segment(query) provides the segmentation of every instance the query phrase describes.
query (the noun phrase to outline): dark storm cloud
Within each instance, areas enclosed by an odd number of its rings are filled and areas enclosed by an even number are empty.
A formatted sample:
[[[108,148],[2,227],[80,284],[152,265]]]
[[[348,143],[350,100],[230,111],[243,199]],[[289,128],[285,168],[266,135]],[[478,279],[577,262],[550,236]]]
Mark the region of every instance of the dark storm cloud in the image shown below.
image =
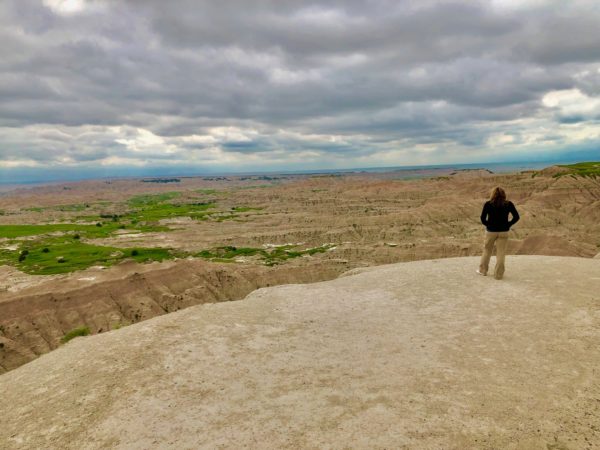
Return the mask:
[[[181,0],[11,0],[0,2],[0,161],[56,164],[125,159],[139,162],[211,158],[216,165],[222,155],[237,155],[241,165],[245,155],[320,152],[324,155],[362,157],[403,147],[409,164],[411,146],[438,144],[460,156],[461,148],[484,147],[488,138],[499,133],[512,133],[511,143],[521,143],[528,126],[540,128],[537,122],[597,125],[598,110],[595,100],[600,93],[600,10],[593,1],[556,2],[528,1],[331,1],[327,2],[230,0],[225,2]],[[581,97],[561,98],[549,106],[542,101],[549,92],[579,90]]]

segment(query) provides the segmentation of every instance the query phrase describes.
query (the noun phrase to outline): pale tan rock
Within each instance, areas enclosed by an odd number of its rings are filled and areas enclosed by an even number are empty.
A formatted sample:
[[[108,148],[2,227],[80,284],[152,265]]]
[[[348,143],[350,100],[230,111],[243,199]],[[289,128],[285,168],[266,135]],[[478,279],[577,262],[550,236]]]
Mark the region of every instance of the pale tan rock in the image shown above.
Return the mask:
[[[501,281],[475,275],[477,257],[423,261],[360,269],[342,278],[308,285],[288,285],[257,290],[241,301],[196,306],[108,333],[75,339],[59,349],[0,376],[0,448],[114,448],[131,449],[154,448],[454,448],[597,448],[600,444],[597,421],[600,414],[598,371],[600,364],[599,261],[591,258],[508,256],[506,278]]]

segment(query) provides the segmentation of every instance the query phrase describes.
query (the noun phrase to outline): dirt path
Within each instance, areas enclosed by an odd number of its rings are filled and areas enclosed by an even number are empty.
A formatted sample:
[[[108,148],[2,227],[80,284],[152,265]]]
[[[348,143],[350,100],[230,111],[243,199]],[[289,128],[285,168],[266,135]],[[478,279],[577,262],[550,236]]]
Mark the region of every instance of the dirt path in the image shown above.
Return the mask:
[[[291,285],[257,290],[243,301],[196,306],[111,332],[76,340],[24,366],[0,376],[0,448],[420,448],[586,449],[600,447],[600,345],[600,260],[561,257],[509,256],[505,281],[475,275],[476,258],[460,258],[396,264],[360,270],[336,280],[308,285]]]

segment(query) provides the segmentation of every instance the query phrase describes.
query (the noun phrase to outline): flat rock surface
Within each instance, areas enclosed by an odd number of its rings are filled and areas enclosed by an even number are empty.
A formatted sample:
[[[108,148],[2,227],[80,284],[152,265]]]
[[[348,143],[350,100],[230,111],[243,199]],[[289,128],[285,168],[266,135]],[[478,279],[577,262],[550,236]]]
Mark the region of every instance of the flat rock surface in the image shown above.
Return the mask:
[[[0,376],[0,448],[119,448],[136,449],[159,448],[420,448],[584,449],[600,448],[600,261],[595,259],[537,256],[508,256],[505,280],[476,276],[477,257],[410,262],[356,270],[333,281],[304,285],[289,285],[257,290],[241,301],[196,306],[107,333],[78,339],[17,369]]]

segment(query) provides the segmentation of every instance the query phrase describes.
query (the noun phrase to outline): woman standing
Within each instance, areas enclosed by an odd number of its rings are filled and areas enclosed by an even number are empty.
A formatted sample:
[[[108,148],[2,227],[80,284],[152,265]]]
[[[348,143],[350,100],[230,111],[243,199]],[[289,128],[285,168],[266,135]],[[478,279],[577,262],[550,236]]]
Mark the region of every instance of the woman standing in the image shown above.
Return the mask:
[[[502,279],[505,269],[504,263],[509,230],[511,226],[518,222],[520,217],[513,203],[507,200],[505,191],[501,187],[497,187],[492,190],[490,198],[484,205],[481,215],[481,223],[486,226],[486,230],[483,255],[482,255],[479,268],[476,273],[484,276],[487,275],[490,260],[494,246],[496,244],[496,264],[494,272],[494,276],[497,280]],[[509,221],[509,214],[512,216]]]

